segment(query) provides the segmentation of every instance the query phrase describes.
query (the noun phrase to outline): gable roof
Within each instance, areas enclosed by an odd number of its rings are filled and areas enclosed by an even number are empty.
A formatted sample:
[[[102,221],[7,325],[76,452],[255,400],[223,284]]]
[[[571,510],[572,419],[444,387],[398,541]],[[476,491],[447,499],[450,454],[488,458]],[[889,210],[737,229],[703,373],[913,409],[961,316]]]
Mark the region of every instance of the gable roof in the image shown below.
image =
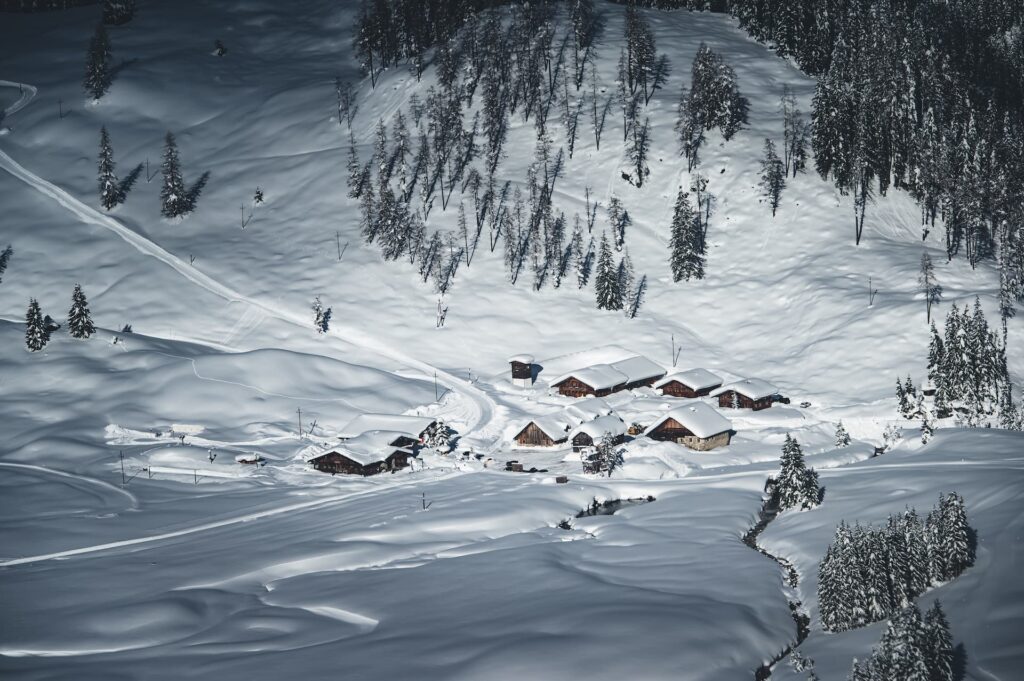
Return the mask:
[[[577,400],[565,409],[565,415],[573,419],[576,424],[612,414],[613,410],[604,399],[597,397],[590,397]]]
[[[543,433],[556,442],[564,441],[568,436],[568,429],[572,424],[561,415],[548,415],[550,416],[537,417],[526,424],[521,430],[516,433],[517,438],[531,423],[537,426]]]
[[[599,440],[605,433],[610,433],[614,436],[623,435],[627,432],[627,426],[618,416],[612,415],[606,415],[584,423],[580,425],[572,431],[571,436],[574,437],[579,434],[583,433],[588,435],[595,441]]]
[[[637,355],[632,357],[612,363],[610,366],[621,373],[625,375],[630,383],[664,376],[666,372],[662,367],[647,358],[640,355]]]
[[[700,390],[719,386],[724,382],[722,378],[702,368],[695,368],[670,374],[661,379],[654,384],[654,388],[660,388],[674,381],[682,384],[694,390]]]
[[[427,417],[366,413],[356,416],[339,432],[339,437],[346,439],[354,438],[371,431],[383,431],[400,433],[418,439],[422,432],[436,422],[433,418]]]
[[[532,364],[534,361],[534,356],[527,354],[519,354],[509,357],[507,361],[510,363],[515,363]]]
[[[753,378],[748,378],[728,384],[717,389],[710,394],[717,395],[730,391],[734,391],[753,400],[762,399],[774,395],[778,393],[778,388],[764,380]]]
[[[370,431],[348,440],[342,445],[324,454],[319,455],[310,460],[316,459],[331,453],[337,453],[363,466],[383,461],[397,451],[413,454],[412,450],[407,447],[400,447],[390,444],[404,437],[409,437],[408,433],[393,431]]]
[[[647,429],[647,433],[653,431],[670,419],[674,420],[700,438],[707,438],[732,429],[732,423],[706,402],[694,401],[683,406],[677,407],[667,412]]]
[[[589,367],[581,368],[565,374],[552,381],[551,385],[556,386],[571,378],[575,378],[594,390],[610,389],[629,382],[629,377],[617,370],[613,366],[606,364],[597,364]]]

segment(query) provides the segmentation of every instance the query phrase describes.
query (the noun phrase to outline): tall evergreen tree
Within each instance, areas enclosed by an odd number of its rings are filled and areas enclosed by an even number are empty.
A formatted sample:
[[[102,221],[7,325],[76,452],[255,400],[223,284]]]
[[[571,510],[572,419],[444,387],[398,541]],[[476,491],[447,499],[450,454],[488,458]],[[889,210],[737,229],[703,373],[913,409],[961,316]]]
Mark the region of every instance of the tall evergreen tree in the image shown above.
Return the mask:
[[[104,125],[101,129],[100,150],[98,163],[99,171],[100,203],[107,211],[124,201],[124,197],[118,179],[115,173],[115,165],[112,147],[108,133]]]
[[[819,504],[821,490],[819,486],[817,473],[812,469],[808,469],[804,461],[802,450],[798,442],[787,433],[781,456],[781,469],[776,484],[780,509],[786,509],[798,506],[805,509],[812,508]]]
[[[953,644],[948,621],[941,607],[940,601],[936,600],[924,616],[924,631],[925,661],[928,667],[929,681],[953,681],[954,677],[952,668],[953,658]]]
[[[678,282],[683,280],[702,279],[705,273],[705,262],[703,232],[700,227],[698,218],[689,202],[689,195],[680,188],[677,195],[671,228],[670,249],[670,265],[673,275],[673,281]]]
[[[918,282],[919,282],[919,289],[923,295],[926,301],[927,323],[931,324],[931,313],[933,305],[937,305],[941,299],[943,290],[941,285],[938,284],[935,278],[934,269],[932,262],[927,252],[922,253]]]
[[[162,215],[167,218],[176,218],[187,214],[190,210],[187,191],[185,187],[175,138],[172,132],[167,132],[165,139],[164,152],[162,166],[163,181],[161,191]]]
[[[72,303],[68,315],[68,327],[69,333],[73,338],[82,339],[86,339],[93,335],[96,331],[95,327],[91,319],[91,316],[86,297],[80,285],[76,284],[73,291],[72,298]]]
[[[782,162],[777,155],[774,142],[766,137],[764,145],[764,155],[761,161],[761,175],[759,185],[765,198],[769,201],[772,211],[773,218],[781,201],[781,194],[785,186],[786,173]]]
[[[103,25],[98,25],[94,35],[90,41],[87,53],[85,74],[83,81],[83,88],[95,100],[99,100],[109,89],[112,83],[112,76],[110,63],[111,51],[109,37]]]
[[[9,243],[0,253],[0,282],[2,282],[2,277],[8,266],[10,259],[13,255],[14,252],[12,247]]]
[[[841,448],[849,446],[851,441],[850,435],[846,430],[841,420],[839,420],[835,433],[835,445],[837,448]]]
[[[26,348],[33,353],[42,350],[49,340],[49,334],[44,323],[40,307],[36,300],[32,298],[29,303],[26,315],[26,331],[25,340]]]
[[[613,262],[611,248],[608,241],[606,233],[602,233],[599,249],[595,282],[595,290],[598,309],[615,310],[622,309],[621,295],[619,290],[618,269]]]

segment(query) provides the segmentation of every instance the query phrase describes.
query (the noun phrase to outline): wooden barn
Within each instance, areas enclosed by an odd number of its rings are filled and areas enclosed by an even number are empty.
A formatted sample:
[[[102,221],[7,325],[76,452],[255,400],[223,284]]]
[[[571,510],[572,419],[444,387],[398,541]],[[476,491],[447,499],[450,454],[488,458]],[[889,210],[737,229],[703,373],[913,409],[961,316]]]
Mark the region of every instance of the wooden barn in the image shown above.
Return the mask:
[[[549,416],[545,417],[539,417],[531,421],[520,431],[515,435],[514,440],[517,445],[525,447],[550,447],[566,442],[571,423],[558,416]]]
[[[404,433],[381,431],[372,431],[346,441],[343,446],[309,460],[310,465],[318,471],[334,474],[346,474],[367,476],[389,471],[394,471],[409,466],[409,458],[415,457],[415,447],[417,443]]]
[[[715,389],[721,386],[723,381],[720,377],[704,369],[697,368],[668,375],[656,382],[653,387],[661,390],[663,395],[685,398],[693,398],[707,396]]]
[[[511,380],[514,385],[521,387],[530,387],[534,381],[534,359],[531,355],[525,354],[520,354],[509,358],[508,361],[511,366]]]
[[[646,430],[646,435],[655,440],[676,442],[694,450],[705,451],[728,445],[731,441],[732,423],[705,402],[695,401],[667,412]]]
[[[711,392],[712,395],[717,397],[719,406],[725,408],[751,409],[755,411],[766,409],[770,407],[778,394],[778,389],[773,385],[760,379],[750,378],[725,385]]]
[[[572,397],[583,397],[590,396],[603,397],[622,390],[652,385],[665,374],[665,370],[653,362],[641,356],[636,356],[609,364],[598,364],[572,371],[555,379],[551,384],[560,394]]]
[[[574,452],[578,452],[585,448],[594,446],[601,442],[606,436],[610,436],[612,444],[620,444],[625,441],[627,426],[618,416],[610,415],[600,417],[582,424],[572,431],[570,438]]]

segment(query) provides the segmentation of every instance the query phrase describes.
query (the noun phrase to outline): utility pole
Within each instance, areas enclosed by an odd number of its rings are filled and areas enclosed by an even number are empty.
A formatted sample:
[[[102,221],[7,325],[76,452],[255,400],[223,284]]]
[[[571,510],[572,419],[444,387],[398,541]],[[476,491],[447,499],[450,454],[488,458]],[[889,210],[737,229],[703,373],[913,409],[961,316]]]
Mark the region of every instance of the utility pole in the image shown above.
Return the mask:
[[[126,485],[126,477],[125,473],[124,464],[123,450],[119,450],[120,465],[121,469],[122,481],[122,486]]]
[[[301,440],[302,436],[302,431],[301,412],[301,408],[300,406],[297,410],[298,418],[298,431],[299,437]]]
[[[438,394],[437,377],[436,370],[434,373],[434,379],[435,397],[435,401],[439,400],[438,399]]]

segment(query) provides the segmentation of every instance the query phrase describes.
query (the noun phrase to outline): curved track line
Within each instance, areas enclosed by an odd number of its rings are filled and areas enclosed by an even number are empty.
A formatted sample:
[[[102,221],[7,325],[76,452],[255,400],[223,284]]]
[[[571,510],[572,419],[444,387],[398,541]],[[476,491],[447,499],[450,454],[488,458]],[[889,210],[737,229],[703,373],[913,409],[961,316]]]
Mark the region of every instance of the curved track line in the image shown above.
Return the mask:
[[[35,471],[71,479],[77,482],[84,482],[93,484],[125,496],[130,500],[132,509],[137,509],[138,505],[136,497],[128,491],[117,486],[98,479],[41,466],[28,464],[8,462],[0,462],[0,467],[7,467]]]

